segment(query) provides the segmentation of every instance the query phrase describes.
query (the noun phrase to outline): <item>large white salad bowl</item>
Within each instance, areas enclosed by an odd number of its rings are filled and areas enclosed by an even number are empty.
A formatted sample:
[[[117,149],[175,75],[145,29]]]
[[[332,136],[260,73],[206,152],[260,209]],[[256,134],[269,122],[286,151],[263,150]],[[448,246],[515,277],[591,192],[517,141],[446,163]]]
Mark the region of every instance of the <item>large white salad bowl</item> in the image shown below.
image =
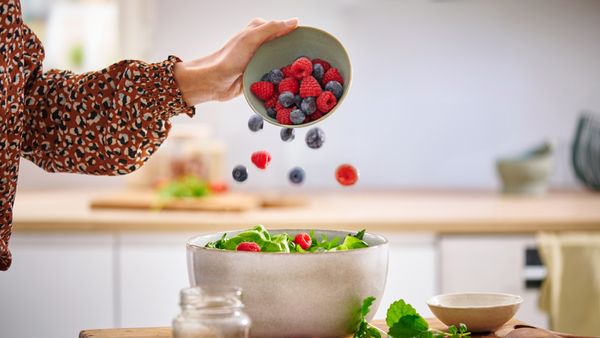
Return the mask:
[[[245,305],[245,310],[252,320],[251,337],[341,337],[353,333],[356,315],[363,299],[369,295],[378,298],[370,312],[369,321],[376,311],[385,288],[388,266],[388,241],[382,236],[366,233],[363,240],[369,244],[368,248],[343,251],[299,254],[231,251],[205,248],[206,243],[215,241],[221,238],[223,232],[192,237],[187,243],[188,269],[191,286],[216,285],[242,287],[242,300]],[[338,231],[314,230],[318,238],[322,233],[330,238],[338,237],[342,240],[350,231]],[[285,232],[293,236],[299,232],[306,232],[310,230],[292,229],[270,231],[272,235]],[[234,236],[241,231],[227,232],[229,236]]]

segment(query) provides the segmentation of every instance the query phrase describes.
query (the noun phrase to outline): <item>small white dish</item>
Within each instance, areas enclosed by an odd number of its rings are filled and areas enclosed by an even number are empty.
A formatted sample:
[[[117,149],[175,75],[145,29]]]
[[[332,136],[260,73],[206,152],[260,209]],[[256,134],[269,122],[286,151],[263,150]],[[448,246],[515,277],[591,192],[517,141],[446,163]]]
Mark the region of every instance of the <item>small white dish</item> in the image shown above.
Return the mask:
[[[430,299],[427,303],[432,312],[440,321],[449,326],[464,323],[471,332],[493,332],[507,322],[514,316],[523,300],[520,296],[516,295],[502,293],[476,292],[468,293],[454,293],[438,295]]]

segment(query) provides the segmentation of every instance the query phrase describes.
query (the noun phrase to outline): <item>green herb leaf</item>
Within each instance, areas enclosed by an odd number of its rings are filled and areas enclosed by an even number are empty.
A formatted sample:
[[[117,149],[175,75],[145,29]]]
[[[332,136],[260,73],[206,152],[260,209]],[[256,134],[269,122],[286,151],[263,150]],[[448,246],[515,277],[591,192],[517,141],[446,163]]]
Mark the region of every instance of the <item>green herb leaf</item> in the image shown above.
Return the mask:
[[[370,310],[371,305],[375,302],[375,297],[370,296],[364,299],[361,306],[358,314],[359,320],[354,336],[354,338],[380,338],[381,336],[380,332],[375,328],[370,326],[366,321],[366,317]]]
[[[470,332],[467,331],[467,326],[461,323],[458,329],[454,326],[450,326],[447,332],[442,332],[435,330],[430,330],[427,321],[417,313],[411,305],[400,299],[389,306],[386,317],[386,322],[389,328],[388,337],[395,338],[466,338],[470,336]],[[366,321],[366,317],[375,299],[374,297],[368,297],[364,299],[359,311],[359,322],[353,338],[361,338],[370,337],[379,338],[380,334],[377,329],[369,325]]]
[[[356,237],[352,236],[346,236],[343,243],[335,248],[338,251],[350,250],[368,247],[368,244],[362,240]]]
[[[373,304],[376,299],[375,297],[371,296],[369,296],[363,300],[363,302],[361,306],[361,311],[360,311],[362,320],[363,318],[364,320],[370,310],[371,305]]]
[[[415,309],[411,305],[406,303],[403,299],[401,299],[391,304],[387,311],[386,319],[386,323],[390,328],[402,318],[402,317],[410,315],[418,315]]]
[[[381,338],[381,334],[379,330],[378,329],[373,327],[368,324],[366,325],[368,325],[366,338]]]
[[[428,323],[418,314],[413,314],[411,315],[405,315],[400,318],[389,327],[388,336],[395,338],[402,338],[425,337],[429,336],[427,333],[429,329]]]
[[[357,238],[361,240],[363,240],[365,232],[366,232],[366,229],[362,229],[362,230],[358,232],[354,235],[350,235]]]

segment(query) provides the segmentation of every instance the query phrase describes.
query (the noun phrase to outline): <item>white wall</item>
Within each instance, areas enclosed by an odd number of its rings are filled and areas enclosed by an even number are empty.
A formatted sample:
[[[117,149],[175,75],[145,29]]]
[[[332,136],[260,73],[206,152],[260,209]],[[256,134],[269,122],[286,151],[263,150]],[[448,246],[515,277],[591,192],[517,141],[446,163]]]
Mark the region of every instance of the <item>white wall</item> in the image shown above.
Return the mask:
[[[559,142],[559,157],[553,181],[555,185],[576,185],[567,158],[577,115],[583,109],[600,110],[600,1],[589,0],[421,1],[266,1],[198,1],[172,0],[155,2],[155,25],[150,58],[157,60],[174,53],[186,60],[203,55],[216,49],[253,17],[278,18],[298,16],[303,24],[317,26],[337,35],[348,49],[353,63],[354,77],[350,95],[336,114],[321,125],[328,137],[325,147],[318,151],[307,149],[299,139],[290,145],[279,142],[277,127],[267,126],[260,135],[251,135],[246,128],[246,120],[251,113],[242,97],[227,103],[212,103],[198,106],[196,119],[177,118],[176,123],[206,122],[214,126],[216,135],[229,144],[227,169],[240,162],[248,162],[249,153],[258,149],[270,149],[274,157],[272,168],[266,173],[254,173],[245,187],[287,187],[286,172],[293,165],[302,165],[308,172],[307,187],[334,187],[333,170],[341,161],[355,164],[361,171],[361,187],[411,187],[415,186],[490,187],[498,186],[493,164],[496,156],[509,154],[551,137]],[[39,174],[26,167],[20,181],[35,180]],[[55,178],[44,177],[46,184]]]

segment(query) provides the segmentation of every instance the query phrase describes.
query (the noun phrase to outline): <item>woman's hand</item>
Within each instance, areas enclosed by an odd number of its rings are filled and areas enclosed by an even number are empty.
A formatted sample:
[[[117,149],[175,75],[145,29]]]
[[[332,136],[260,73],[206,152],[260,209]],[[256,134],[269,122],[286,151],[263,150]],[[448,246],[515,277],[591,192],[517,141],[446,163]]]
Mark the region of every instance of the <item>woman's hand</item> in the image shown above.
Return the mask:
[[[231,99],[240,94],[242,90],[242,75],[251,58],[259,47],[265,42],[288,33],[295,29],[299,23],[296,18],[283,21],[266,21],[258,18],[251,21],[247,27],[232,38],[219,50],[212,54],[196,60],[177,63],[174,70],[174,76],[187,104],[191,106],[204,102],[214,100],[223,101]]]

